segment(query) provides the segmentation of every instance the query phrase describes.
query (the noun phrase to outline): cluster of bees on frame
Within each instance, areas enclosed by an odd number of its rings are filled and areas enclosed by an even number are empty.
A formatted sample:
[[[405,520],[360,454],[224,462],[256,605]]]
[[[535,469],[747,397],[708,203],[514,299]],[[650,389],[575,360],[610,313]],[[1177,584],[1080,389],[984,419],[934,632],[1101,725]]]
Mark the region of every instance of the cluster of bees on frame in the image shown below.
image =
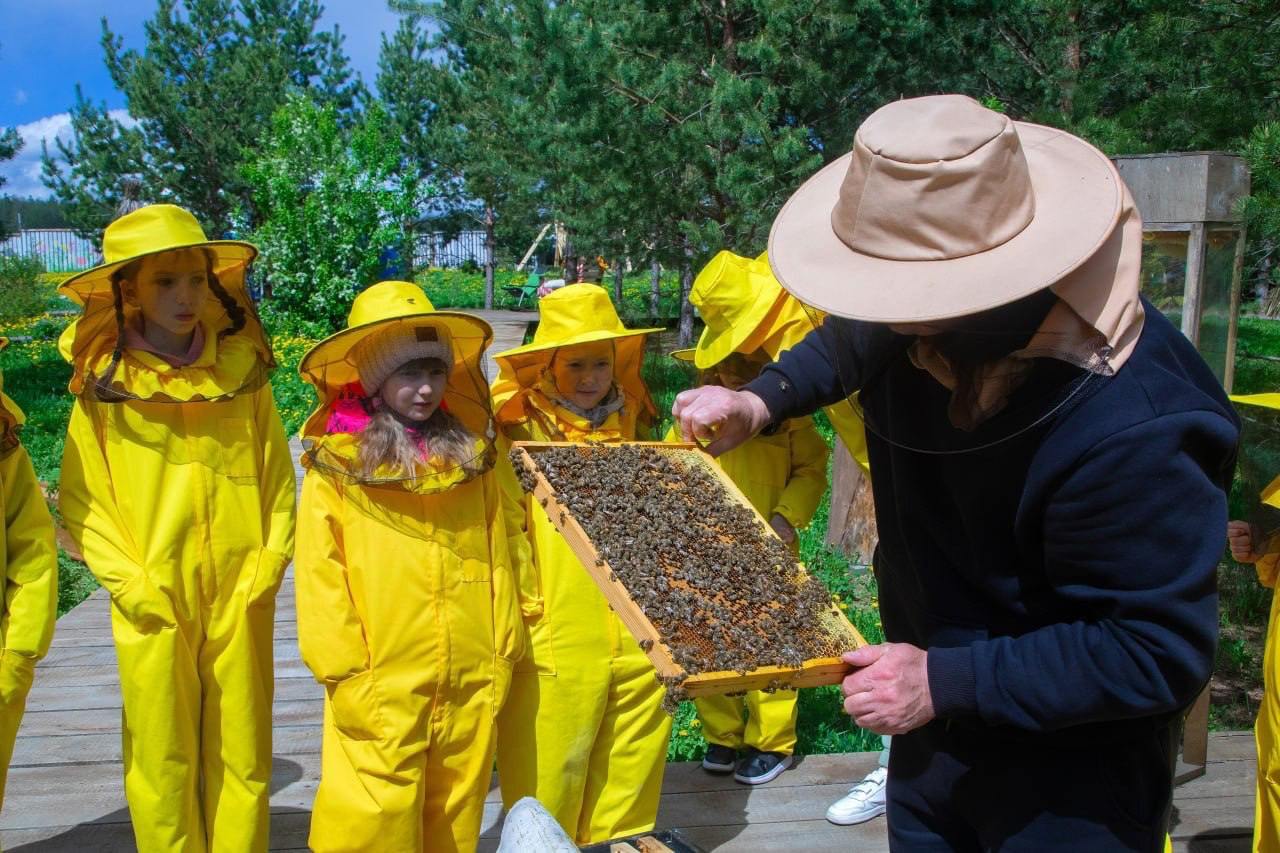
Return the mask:
[[[802,570],[791,551],[749,509],[733,499],[716,476],[690,450],[649,446],[592,444],[539,449],[532,455],[560,503],[582,527],[600,555],[599,565],[607,564],[660,634],[660,640],[686,675],[731,671],[743,674],[768,665],[798,670],[806,659],[837,655],[847,647],[846,639],[823,630],[831,625],[831,599],[825,587]],[[537,479],[518,450],[511,457],[523,488],[532,493]],[[660,679],[668,691],[668,707],[682,698],[681,678]],[[775,679],[767,689],[786,689],[791,685]]]

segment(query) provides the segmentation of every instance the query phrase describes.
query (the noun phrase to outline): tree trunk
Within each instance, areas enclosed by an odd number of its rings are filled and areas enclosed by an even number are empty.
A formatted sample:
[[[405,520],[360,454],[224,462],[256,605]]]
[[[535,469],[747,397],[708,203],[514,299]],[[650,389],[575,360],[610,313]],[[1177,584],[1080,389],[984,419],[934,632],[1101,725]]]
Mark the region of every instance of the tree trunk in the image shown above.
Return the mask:
[[[623,261],[620,259],[614,259],[614,274],[613,279],[614,301],[620,312],[624,303],[624,274]]]
[[[1081,65],[1081,45],[1079,29],[1079,8],[1071,7],[1066,10],[1067,28],[1067,36],[1063,54],[1063,77],[1061,85],[1060,108],[1064,116],[1068,118],[1072,117],[1074,106],[1074,93],[1079,77]]]
[[[659,320],[660,305],[661,265],[655,257],[651,262],[650,307],[650,312],[651,318],[655,323]]]
[[[691,251],[686,247],[680,270],[680,288],[681,298],[680,315],[678,331],[678,347],[685,348],[691,346],[693,342],[694,313],[692,304],[689,300],[693,279]]]
[[[413,282],[416,269],[416,250],[417,236],[410,221],[403,224],[404,241],[402,246],[403,262],[402,267],[404,280]]]
[[[494,212],[492,206],[485,206],[485,262],[484,266],[485,284],[484,304],[485,310],[493,310],[495,279],[494,261],[495,255]]]
[[[857,565],[870,565],[878,538],[872,493],[869,480],[841,440],[835,443],[828,527],[825,543],[846,555]]]

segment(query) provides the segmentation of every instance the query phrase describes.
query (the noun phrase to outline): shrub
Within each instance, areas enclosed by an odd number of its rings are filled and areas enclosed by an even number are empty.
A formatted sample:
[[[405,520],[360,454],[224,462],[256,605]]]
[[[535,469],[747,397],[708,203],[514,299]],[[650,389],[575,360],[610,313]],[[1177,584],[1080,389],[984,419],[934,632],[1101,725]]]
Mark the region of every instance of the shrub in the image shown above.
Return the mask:
[[[48,289],[41,279],[46,270],[39,258],[4,255],[0,255],[0,323],[7,323],[41,313],[44,309],[48,298]]]
[[[316,324],[326,332],[341,329],[356,293],[383,277],[383,252],[404,245],[403,223],[412,216],[418,202],[393,180],[399,161],[399,141],[383,109],[372,107],[357,125],[346,130],[332,105],[318,105],[303,96],[295,96],[272,117],[271,128],[253,161],[243,169],[260,220],[248,238],[262,250],[257,270],[270,285],[272,297],[263,304],[264,317],[273,321],[286,314]]]

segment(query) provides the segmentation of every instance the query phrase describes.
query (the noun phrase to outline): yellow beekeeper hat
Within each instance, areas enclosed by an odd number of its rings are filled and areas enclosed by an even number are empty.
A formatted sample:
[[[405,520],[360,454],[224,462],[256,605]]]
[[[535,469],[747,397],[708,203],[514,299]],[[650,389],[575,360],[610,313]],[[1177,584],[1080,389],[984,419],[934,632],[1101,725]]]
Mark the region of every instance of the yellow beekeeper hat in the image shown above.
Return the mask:
[[[1230,399],[1233,403],[1273,410],[1280,411],[1280,393],[1273,392],[1248,395],[1231,395]],[[1262,491],[1261,496],[1262,502],[1276,508],[1280,509],[1280,476],[1276,476]],[[1247,427],[1249,418],[1245,418]],[[1242,459],[1244,455],[1242,451]]]
[[[243,276],[232,276],[230,281],[223,281],[222,273],[247,267],[257,255],[257,248],[248,243],[235,240],[208,240],[200,224],[191,213],[180,207],[168,204],[155,204],[142,207],[110,223],[104,231],[103,240],[104,263],[69,278],[59,288],[59,292],[84,305],[93,295],[110,294],[112,274],[133,261],[162,252],[192,248],[204,248],[215,255],[214,269],[224,286],[243,287]]]
[[[486,321],[464,313],[436,310],[419,285],[403,281],[385,281],[372,285],[355,297],[345,328],[315,345],[303,358],[298,369],[301,376],[318,390],[319,404],[304,428],[303,435],[323,434],[327,410],[336,397],[361,384],[360,365],[384,360],[386,345],[391,338],[392,348],[413,358],[428,354],[449,353],[451,371],[445,399],[451,410],[468,428],[483,434],[489,421],[488,400],[479,359],[492,340],[492,329]],[[377,387],[364,389],[366,397],[377,392]]]
[[[245,271],[258,253],[253,245],[237,240],[207,240],[201,226],[191,213],[173,204],[147,205],[117,219],[106,227],[103,238],[104,263],[68,278],[57,290],[85,308],[82,315],[66,328],[59,340],[60,353],[75,367],[70,389],[77,394],[89,386],[88,374],[103,366],[97,362],[120,346],[113,275],[129,264],[146,257],[175,250],[200,249],[213,253],[213,272],[225,293],[244,313],[245,323],[239,333],[251,342],[265,368],[275,367],[273,352],[244,285]],[[200,319],[219,333],[233,322],[220,298],[207,299]],[[137,307],[122,301],[120,307],[126,316],[137,311]]]
[[[784,290],[772,272],[766,252],[753,259],[726,250],[719,252],[699,273],[690,292],[690,301],[706,324],[691,359],[700,370],[712,367],[736,351],[747,355],[757,349],[764,349],[771,358],[777,358],[781,351],[791,347],[824,318],[821,313],[807,308]]]
[[[630,329],[624,326],[607,292],[598,285],[581,283],[561,287],[539,300],[540,321],[531,343],[504,351],[493,356],[499,367],[499,376],[494,385],[495,406],[501,406],[519,389],[533,387],[550,363],[554,352],[562,347],[607,340],[615,341],[614,379],[628,394],[643,402],[647,409],[655,410],[641,375],[646,336],[664,330],[660,328]]]

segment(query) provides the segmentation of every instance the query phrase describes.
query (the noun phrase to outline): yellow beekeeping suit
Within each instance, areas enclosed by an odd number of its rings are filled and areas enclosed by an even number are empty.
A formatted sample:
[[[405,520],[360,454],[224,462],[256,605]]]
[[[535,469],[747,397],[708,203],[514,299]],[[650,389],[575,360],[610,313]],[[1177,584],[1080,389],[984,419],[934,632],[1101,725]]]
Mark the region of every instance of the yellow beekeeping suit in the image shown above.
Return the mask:
[[[292,551],[295,481],[289,449],[264,376],[273,362],[243,287],[243,268],[253,249],[241,243],[206,243],[196,221],[178,208],[156,204],[112,223],[103,242],[107,263],[67,282],[61,289],[85,306],[85,314],[62,335],[61,350],[74,367],[73,389],[80,393],[71,416],[61,469],[60,507],[65,525],[112,601],[111,618],[122,690],[125,791],[140,851],[261,851],[267,846],[275,596]],[[149,352],[124,348],[112,319],[134,310],[120,304],[109,274],[137,255],[200,242],[216,253],[219,277],[242,315],[238,328],[223,302],[210,299],[202,318],[204,346],[194,362],[178,367]]]
[[[59,507],[91,570],[112,596],[112,628],[118,655],[124,707],[125,786],[140,850],[234,849],[265,850],[271,754],[274,599],[292,548],[295,477],[287,445],[268,387],[219,402],[178,403],[100,402],[78,399],[73,410],[62,465]]]
[[[53,524],[27,452],[18,441],[17,431],[24,418],[15,403],[0,392],[0,507],[4,521],[3,546],[0,550],[0,602],[4,603],[0,618],[0,806],[2,810],[7,771],[36,664],[48,650],[53,635],[57,604],[57,565]]]
[[[313,811],[309,846],[316,851],[464,851],[476,849],[494,758],[496,717],[506,697],[514,663],[525,653],[526,637],[513,562],[526,554],[518,490],[509,462],[493,453],[488,396],[478,362],[493,333],[483,321],[463,314],[436,311],[417,285],[384,281],[359,294],[345,329],[315,347],[302,361],[301,372],[317,389],[321,403],[304,429],[306,475],[300,505],[296,579],[299,642],[303,660],[326,690],[321,778]],[[476,436],[474,458],[490,460],[477,471],[429,459],[430,474],[371,482],[358,465],[359,433],[334,432],[327,424],[334,401],[356,380],[362,343],[396,328],[419,340],[448,341],[453,360],[444,403]]]
[[[399,488],[345,485],[314,469],[305,478],[300,508],[296,579],[299,640],[304,661],[327,690],[321,782],[314,807],[310,844],[314,851],[358,850],[434,851],[475,849],[495,751],[494,720],[507,694],[512,666],[524,651],[524,631],[508,557],[496,475],[493,471],[431,495]]]
[[[649,661],[537,502],[525,497],[526,523],[534,555],[522,583],[535,591],[530,597],[541,602],[540,615],[530,619],[530,654],[515,669],[510,697],[499,718],[498,768],[504,803],[509,808],[523,796],[535,796],[579,844],[595,843],[652,829],[656,820],[671,721],[661,707],[663,693]],[[653,408],[638,374],[645,330],[625,330],[603,290],[593,285],[570,285],[541,300],[542,322],[532,344],[495,356],[501,371],[494,388],[502,432],[509,440],[605,442],[636,439]],[[616,341],[615,382],[624,403],[596,426],[552,399],[542,371],[556,347],[604,338]]]

